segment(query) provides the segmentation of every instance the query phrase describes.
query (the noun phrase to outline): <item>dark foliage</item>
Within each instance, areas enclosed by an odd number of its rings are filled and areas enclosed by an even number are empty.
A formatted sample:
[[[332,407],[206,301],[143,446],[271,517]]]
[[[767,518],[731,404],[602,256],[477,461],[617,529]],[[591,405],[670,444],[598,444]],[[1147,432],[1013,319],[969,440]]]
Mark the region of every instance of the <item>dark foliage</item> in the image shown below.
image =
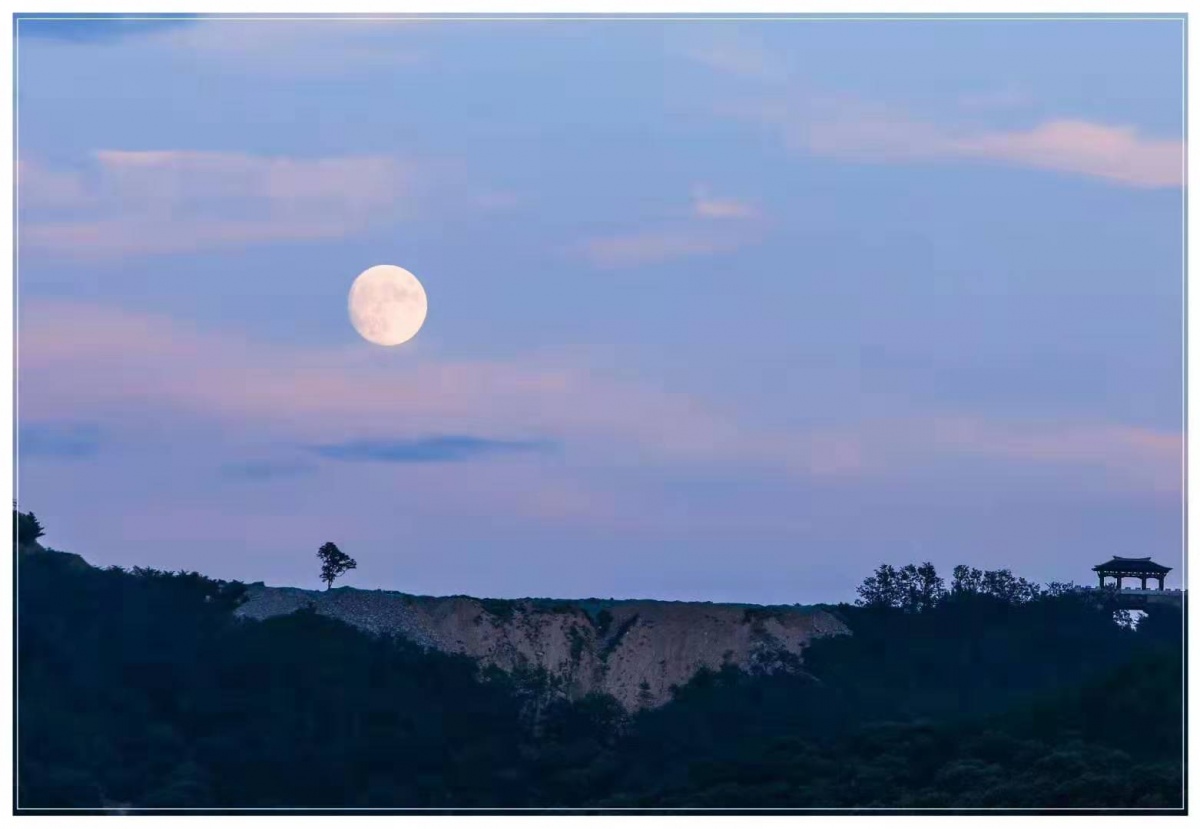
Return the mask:
[[[19,801],[22,806],[378,806],[510,805],[525,787],[519,783],[522,736],[517,699],[501,679],[481,684],[471,659],[424,652],[407,642],[376,638],[308,611],[259,623],[238,621],[230,614],[242,589],[193,574],[66,569],[56,555],[23,556],[20,569],[19,658]]]
[[[696,807],[923,808],[1180,807],[1182,800],[1182,699],[1181,620],[1178,611],[1155,609],[1134,632],[1113,624],[1110,609],[1072,595],[1015,603],[984,594],[948,598],[922,613],[898,608],[840,607],[855,636],[818,640],[806,651],[805,673],[754,677],[732,670],[702,674],[678,691],[672,704],[636,716],[621,744],[620,769],[596,800],[608,806]]]
[[[371,636],[309,611],[255,623],[234,617],[243,587],[188,573],[88,569],[71,556],[21,553],[19,571],[18,798],[22,807],[556,807],[1014,808],[1180,806],[1182,782],[1182,619],[1177,611],[1156,608],[1134,629],[1113,624],[1112,607],[1070,590],[1030,592],[1017,579],[964,572],[946,590],[930,567],[892,568],[901,589],[889,600],[834,608],[855,634],[814,641],[799,672],[752,675],[733,669],[701,672],[666,705],[630,716],[609,697],[596,695],[570,702],[555,697],[556,682],[543,671],[483,672],[469,659],[421,650],[406,641]],[[609,616],[596,621],[610,637],[620,638]]]
[[[14,508],[14,540],[18,545],[23,546],[34,544],[39,539],[44,536],[44,528],[32,512],[22,513]]]

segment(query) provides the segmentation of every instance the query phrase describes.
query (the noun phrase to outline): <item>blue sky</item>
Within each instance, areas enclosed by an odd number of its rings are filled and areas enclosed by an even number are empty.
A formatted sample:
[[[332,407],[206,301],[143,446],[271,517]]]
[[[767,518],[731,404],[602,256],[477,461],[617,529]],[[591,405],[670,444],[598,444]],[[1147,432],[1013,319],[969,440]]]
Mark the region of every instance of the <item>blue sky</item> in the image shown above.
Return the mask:
[[[360,561],[347,584],[433,594],[603,596],[782,602],[851,599],[854,585],[881,561],[1007,567],[1036,580],[1090,580],[1090,566],[1116,553],[1182,566],[1182,33],[1179,21],[205,21],[23,20],[19,25],[19,498],[48,525],[48,542],[99,563],[194,569],[222,578],[317,587],[316,548],[331,539]],[[431,311],[418,338],[393,350],[370,346],[351,329],[344,305],[352,278],[377,263],[398,263],[423,280]]]

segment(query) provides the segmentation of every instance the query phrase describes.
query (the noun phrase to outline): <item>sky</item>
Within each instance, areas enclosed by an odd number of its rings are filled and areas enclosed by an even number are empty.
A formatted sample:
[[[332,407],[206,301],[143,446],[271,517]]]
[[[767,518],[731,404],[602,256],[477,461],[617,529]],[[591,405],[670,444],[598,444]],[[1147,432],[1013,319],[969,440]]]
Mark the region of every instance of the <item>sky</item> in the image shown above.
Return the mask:
[[[332,540],[359,563],[339,584],[433,595],[608,597],[783,603],[853,600],[855,586],[881,562],[1008,568],[1032,580],[1093,582],[1092,566],[1114,555],[1154,557],[1181,584],[1183,507],[1183,29],[1180,20],[158,20],[24,19],[18,22],[17,494],[47,527],[46,543],[100,564],[195,570],[217,578],[319,588],[319,546]],[[430,297],[427,323],[414,340],[392,349],[367,344],[349,324],[346,293],[361,270],[385,262],[413,271]]]

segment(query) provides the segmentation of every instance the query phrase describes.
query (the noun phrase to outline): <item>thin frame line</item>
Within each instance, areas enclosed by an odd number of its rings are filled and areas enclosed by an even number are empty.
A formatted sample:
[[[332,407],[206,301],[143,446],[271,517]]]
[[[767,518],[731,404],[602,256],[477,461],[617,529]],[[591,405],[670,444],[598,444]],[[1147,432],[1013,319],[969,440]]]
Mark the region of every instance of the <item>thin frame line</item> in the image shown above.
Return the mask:
[[[1187,543],[1188,535],[1187,494],[1188,331],[1187,146],[1187,58],[1187,14],[1139,15],[950,15],[791,15],[695,16],[675,15],[663,17],[620,12],[612,15],[584,15],[526,16],[520,13],[499,16],[463,14],[450,16],[353,14],[344,16],[302,15],[239,16],[235,14],[122,15],[118,14],[71,16],[13,14],[14,18],[14,184],[13,207],[14,241],[14,357],[18,337],[19,263],[19,99],[15,93],[19,80],[19,26],[23,20],[116,22],[157,20],[270,22],[275,21],[379,21],[404,20],[469,21],[512,21],[705,22],[709,21],[816,22],[869,20],[878,21],[1057,21],[1138,22],[1177,21],[1182,23],[1183,67],[1183,151],[1181,196],[1183,217],[1183,516],[1182,595],[1183,653],[1186,666]],[[891,807],[616,807],[609,809],[594,807],[411,807],[326,807],[313,809],[300,807],[261,807],[177,808],[123,807],[116,809],[77,807],[19,807],[18,735],[19,731],[19,659],[19,626],[14,625],[14,803],[15,811],[77,812],[147,811],[164,812],[195,811],[209,812],[246,811],[384,811],[393,813],[439,811],[518,811],[522,812],[603,811],[760,811],[783,812],[810,811],[873,811],[906,812],[923,811],[1044,813],[1050,811],[1118,811],[1123,813],[1186,810],[1187,774],[1182,775],[1181,805],[1177,807],[1048,807],[1044,808],[966,807],[918,807],[902,809]],[[1183,672],[1183,770],[1187,769],[1187,670]],[[13,491],[16,498],[18,486],[19,431],[14,428]],[[14,617],[18,610],[19,556],[14,556]],[[18,372],[14,371],[14,427],[17,423]]]

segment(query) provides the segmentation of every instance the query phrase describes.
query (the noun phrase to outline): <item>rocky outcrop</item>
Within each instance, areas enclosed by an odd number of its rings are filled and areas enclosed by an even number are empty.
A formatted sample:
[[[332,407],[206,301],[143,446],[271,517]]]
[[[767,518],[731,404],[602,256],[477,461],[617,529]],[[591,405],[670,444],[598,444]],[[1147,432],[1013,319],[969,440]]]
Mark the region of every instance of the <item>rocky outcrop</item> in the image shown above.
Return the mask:
[[[685,684],[702,667],[717,669],[727,664],[750,670],[774,670],[798,666],[804,646],[815,637],[849,633],[840,619],[822,609],[652,601],[481,600],[469,597],[423,597],[385,591],[365,591],[348,588],[320,591],[267,587],[257,583],[248,587],[246,602],[236,612],[243,617],[261,619],[309,608],[372,632],[398,634],[426,647],[470,656],[509,672],[543,668],[565,695],[575,698],[597,691],[610,694],[629,710],[658,705],[669,700],[671,687]]]

